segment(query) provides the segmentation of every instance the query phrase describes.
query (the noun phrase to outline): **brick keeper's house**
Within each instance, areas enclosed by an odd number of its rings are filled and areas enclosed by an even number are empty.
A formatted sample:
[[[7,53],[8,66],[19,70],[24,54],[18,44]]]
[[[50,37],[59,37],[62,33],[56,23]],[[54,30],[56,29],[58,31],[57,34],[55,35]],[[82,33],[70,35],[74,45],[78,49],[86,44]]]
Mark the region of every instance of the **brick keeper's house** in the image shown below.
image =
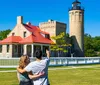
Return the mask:
[[[49,49],[50,48],[50,44],[54,43],[53,42],[50,38],[50,37],[49,33],[42,31],[38,26],[34,26],[29,22],[25,24],[23,22],[23,18],[22,16],[18,16],[17,19],[17,23],[13,30],[7,35],[7,38],[1,41],[0,42],[0,57],[12,58],[13,57],[19,57],[24,54],[28,54],[31,57],[35,56],[34,55],[34,51],[35,53],[36,49],[41,49],[43,51],[44,55],[47,48]]]

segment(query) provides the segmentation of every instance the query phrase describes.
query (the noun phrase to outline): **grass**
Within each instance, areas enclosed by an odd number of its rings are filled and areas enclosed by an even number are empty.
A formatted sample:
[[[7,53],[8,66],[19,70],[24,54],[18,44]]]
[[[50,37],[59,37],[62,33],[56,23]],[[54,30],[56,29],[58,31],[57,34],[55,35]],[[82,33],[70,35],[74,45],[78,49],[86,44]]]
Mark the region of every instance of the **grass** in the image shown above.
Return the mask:
[[[11,73],[7,72],[9,73],[0,73],[0,85],[19,85],[18,82],[17,77],[15,72]]]
[[[50,69],[59,68],[71,68],[69,69],[65,69],[53,70],[49,70],[49,76],[50,84],[53,85],[100,85],[100,65],[87,65],[89,66],[93,66],[93,68],[80,68],[64,67],[50,67]],[[13,72],[9,73],[11,72],[5,73],[1,73],[0,71],[0,85],[18,85],[18,81],[17,79],[16,72]],[[14,69],[0,69],[1,70],[16,70]]]
[[[100,71],[98,70],[96,70],[92,68],[93,69],[89,69],[85,68],[87,69],[71,69],[56,71],[49,71],[49,75],[50,73],[49,77],[51,85],[100,85]]]
[[[16,68],[0,68],[0,71],[7,71],[12,70],[16,70]]]

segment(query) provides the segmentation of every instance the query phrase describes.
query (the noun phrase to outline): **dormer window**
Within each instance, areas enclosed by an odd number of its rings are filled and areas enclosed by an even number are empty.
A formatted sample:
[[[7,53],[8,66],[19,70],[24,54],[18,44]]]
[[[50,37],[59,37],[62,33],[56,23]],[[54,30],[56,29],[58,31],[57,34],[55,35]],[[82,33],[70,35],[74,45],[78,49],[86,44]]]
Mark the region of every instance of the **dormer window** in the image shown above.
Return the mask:
[[[24,32],[23,36],[25,39],[26,35],[26,32]]]
[[[45,38],[46,38],[50,39],[50,35],[49,34],[45,34]]]
[[[50,39],[50,35],[49,34],[45,34],[41,32],[40,33],[41,35],[46,38]]]

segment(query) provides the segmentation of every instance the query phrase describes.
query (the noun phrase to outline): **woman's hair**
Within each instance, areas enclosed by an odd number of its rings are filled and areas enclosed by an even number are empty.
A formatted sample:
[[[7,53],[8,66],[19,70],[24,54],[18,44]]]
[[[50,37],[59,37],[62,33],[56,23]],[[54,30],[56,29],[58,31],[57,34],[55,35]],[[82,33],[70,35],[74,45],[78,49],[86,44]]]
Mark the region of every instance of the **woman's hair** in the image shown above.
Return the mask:
[[[19,68],[23,69],[24,68],[30,63],[30,60],[28,56],[27,55],[23,55],[20,57],[19,64]]]

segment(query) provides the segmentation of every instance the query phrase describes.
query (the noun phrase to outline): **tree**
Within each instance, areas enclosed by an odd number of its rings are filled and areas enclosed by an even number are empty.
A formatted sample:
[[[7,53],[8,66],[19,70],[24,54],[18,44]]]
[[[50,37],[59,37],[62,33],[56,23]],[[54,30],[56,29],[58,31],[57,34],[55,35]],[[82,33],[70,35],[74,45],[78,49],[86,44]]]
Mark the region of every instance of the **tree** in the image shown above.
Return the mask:
[[[93,39],[91,36],[92,35],[86,34],[84,36],[84,46],[85,56],[92,57],[96,56],[96,52],[95,52]]]
[[[12,31],[9,29],[1,31],[0,32],[0,40],[2,40],[7,37],[7,35]]]
[[[59,57],[61,53],[62,56],[62,53],[66,53],[67,52],[67,48],[66,47],[70,45],[70,43],[69,45],[66,41],[69,36],[69,35],[64,33],[63,31],[61,34],[60,32],[60,34],[56,36],[52,36],[51,38],[56,41],[56,43],[50,46],[50,49],[53,51],[57,52],[58,55],[57,56]]]
[[[100,36],[97,36],[93,38],[93,47],[95,51],[100,51]]]

